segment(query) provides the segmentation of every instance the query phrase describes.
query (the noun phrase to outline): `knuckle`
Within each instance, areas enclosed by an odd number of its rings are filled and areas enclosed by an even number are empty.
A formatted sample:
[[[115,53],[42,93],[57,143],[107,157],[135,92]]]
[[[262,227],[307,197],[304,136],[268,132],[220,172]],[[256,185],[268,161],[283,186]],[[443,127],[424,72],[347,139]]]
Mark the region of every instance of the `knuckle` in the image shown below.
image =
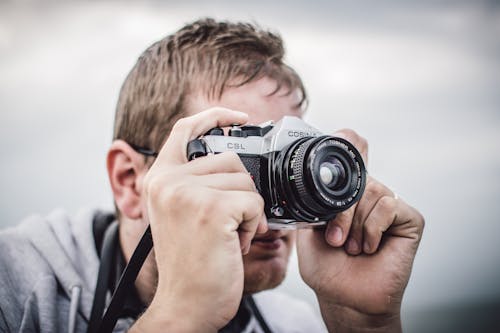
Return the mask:
[[[207,116],[215,118],[218,118],[225,114],[225,113],[229,110],[224,108],[218,107],[211,107],[205,111]]]
[[[360,148],[362,148],[362,150],[366,150],[367,149],[369,144],[368,143],[367,139],[363,137],[358,135],[358,140]]]
[[[379,200],[378,205],[380,210],[384,213],[390,213],[394,211],[395,209],[395,200],[392,198],[388,196],[384,196]]]
[[[222,209],[220,202],[220,200],[216,200],[213,196],[205,196],[203,199],[196,203],[199,219],[201,221],[207,221],[214,213],[214,211],[221,211]]]
[[[353,130],[349,128],[345,128],[339,131],[345,135],[351,140],[352,140],[358,137],[359,136],[356,131]]]
[[[346,128],[339,131],[341,133],[352,143],[360,150],[365,151],[368,149],[368,142],[365,138],[358,134],[355,130]]]
[[[241,160],[239,156],[236,152],[232,151],[228,151],[223,153],[225,158],[227,159],[227,163],[233,168],[236,170],[241,171],[246,171],[246,169]]]
[[[255,217],[261,213],[264,209],[264,200],[258,193],[254,192],[247,196],[246,196],[244,200],[245,200],[246,204],[245,203],[246,208],[250,213],[251,211],[251,215]]]
[[[250,191],[253,191],[255,187],[254,183],[251,178],[249,174],[245,172],[237,172],[230,175],[231,176],[231,180],[235,186],[236,184],[238,188]]]
[[[168,206],[170,210],[183,214],[190,211],[196,218],[194,219],[202,223],[210,220],[210,217],[214,215],[214,211],[216,212],[221,210],[221,200],[217,200],[216,196],[210,195],[204,195],[200,192],[200,188],[196,188],[189,184],[178,184],[180,185],[170,187],[162,197],[162,203]]]
[[[250,200],[252,214],[253,218],[255,218],[261,215],[264,210],[264,201],[262,197],[258,194],[256,192],[253,196],[253,200],[251,202]]]
[[[189,119],[190,118],[182,118],[178,120],[177,121],[172,128],[172,132],[181,132],[186,130],[191,126],[190,123],[191,123]]]
[[[226,158],[232,161],[236,161],[235,162],[240,160],[239,157],[237,153],[233,151],[227,151],[223,153],[223,154]]]
[[[144,185],[146,192],[148,196],[154,199],[156,199],[159,197],[163,187],[160,185],[161,181],[158,176],[147,176],[145,179],[145,185]]]
[[[158,175],[151,178],[148,182],[146,190],[147,192],[147,198],[148,202],[158,209],[162,210],[167,209],[174,214],[180,213],[195,202],[197,201],[193,194],[193,188],[181,180],[171,181],[176,178]]]
[[[353,218],[356,204],[354,206],[345,211],[340,213],[336,215],[335,219],[333,221],[340,227],[345,231],[348,231],[351,226],[353,222]]]
[[[251,174],[249,174],[245,172],[238,173],[241,180],[241,183],[244,184],[245,188],[246,188],[253,191],[255,188],[255,184],[250,175]]]
[[[369,182],[366,187],[366,191],[368,196],[377,196],[383,194],[385,191],[385,186],[380,183],[372,178],[371,178]]]
[[[425,218],[418,210],[415,210],[417,218],[416,217],[417,224],[420,228],[422,231],[425,227],[425,223],[426,225]]]
[[[168,186],[168,189],[163,190],[162,201],[165,203],[173,204],[177,206],[182,206],[186,204],[192,197],[190,194],[190,187],[184,184],[178,184],[171,186],[173,185]]]
[[[257,208],[261,211],[264,210],[265,203],[263,198],[260,194],[256,193],[255,192],[255,196],[256,204]]]

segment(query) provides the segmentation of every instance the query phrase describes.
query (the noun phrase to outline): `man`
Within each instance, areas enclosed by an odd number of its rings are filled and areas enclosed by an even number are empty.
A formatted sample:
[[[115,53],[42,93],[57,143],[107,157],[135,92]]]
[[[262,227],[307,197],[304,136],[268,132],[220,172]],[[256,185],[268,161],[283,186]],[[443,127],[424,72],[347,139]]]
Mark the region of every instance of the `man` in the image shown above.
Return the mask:
[[[324,228],[295,231],[268,231],[262,199],[244,166],[234,152],[211,155],[188,162],[186,158],[187,143],[213,127],[277,120],[286,115],[301,116],[306,98],[305,90],[297,74],[283,62],[284,51],[280,37],[247,24],[235,24],[207,19],[192,23],[148,48],[141,56],[122,86],[116,113],[114,139],[107,157],[107,168],[116,206],[116,219],[119,225],[118,257],[128,262],[147,225],[151,226],[154,247],[128,296],[126,309],[115,330],[135,332],[319,332],[322,328],[310,310],[301,302],[269,290],[280,284],[284,278],[291,249],[297,237],[297,251],[301,276],[317,295],[323,319],[329,332],[358,331],[401,331],[400,306],[424,225],[422,216],[375,179],[369,177],[364,195],[357,205],[339,215]],[[52,332],[64,330],[85,331],[90,317],[104,232],[112,218],[92,211],[70,219],[60,211],[46,218],[33,218],[1,234],[0,310],[0,328],[6,332],[29,331]],[[366,162],[368,143],[353,131],[343,130],[334,134],[346,138],[358,147]],[[114,274],[119,275],[125,265],[118,260]],[[116,280],[111,279],[108,292],[114,288]]]

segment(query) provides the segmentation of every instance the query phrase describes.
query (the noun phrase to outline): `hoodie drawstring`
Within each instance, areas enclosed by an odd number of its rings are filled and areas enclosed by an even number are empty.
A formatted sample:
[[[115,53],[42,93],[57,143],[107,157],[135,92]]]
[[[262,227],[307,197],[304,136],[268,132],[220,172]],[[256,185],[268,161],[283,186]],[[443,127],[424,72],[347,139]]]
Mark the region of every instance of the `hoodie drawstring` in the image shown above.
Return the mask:
[[[73,333],[75,332],[76,320],[77,312],[80,301],[81,290],[81,286],[77,285],[71,287],[70,307],[69,311],[68,332],[69,333]]]

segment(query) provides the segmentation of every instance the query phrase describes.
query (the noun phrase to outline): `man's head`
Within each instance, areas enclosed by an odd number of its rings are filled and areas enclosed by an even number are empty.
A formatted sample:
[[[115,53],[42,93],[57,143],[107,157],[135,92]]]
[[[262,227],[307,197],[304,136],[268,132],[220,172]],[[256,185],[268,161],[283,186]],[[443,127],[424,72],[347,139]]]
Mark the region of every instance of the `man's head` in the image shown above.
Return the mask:
[[[179,118],[201,111],[191,102],[195,99],[203,98],[209,101],[217,101],[227,89],[241,86],[264,77],[270,78],[277,83],[271,94],[281,92],[294,93],[298,91],[301,95],[300,105],[304,104],[306,96],[301,80],[295,72],[283,62],[284,50],[281,38],[277,35],[248,24],[240,23],[218,22],[211,19],[203,19],[188,25],[171,35],[151,45],[140,57],[123,84],[117,105],[114,130],[114,139],[119,139],[158,151],[167,137],[173,125]]]
[[[174,34],[165,38],[149,47],[141,56],[123,84],[117,106],[114,131],[114,143],[108,158],[108,170],[121,223],[122,243],[125,252],[130,252],[140,236],[141,224],[136,221],[147,223],[147,217],[143,215],[139,188],[142,176],[147,170],[148,165],[141,156],[128,147],[126,143],[158,151],[166,140],[174,123],[180,118],[202,111],[213,106],[220,106],[249,113],[251,123],[258,123],[272,119],[277,120],[286,115],[301,115],[306,98],[305,90],[298,75],[283,62],[284,50],[281,38],[277,35],[249,24],[221,22],[205,19],[189,24]],[[254,292],[274,287],[283,280],[294,236],[292,232],[271,232],[264,235],[258,235],[253,243],[249,254],[244,257],[245,275],[245,292]]]

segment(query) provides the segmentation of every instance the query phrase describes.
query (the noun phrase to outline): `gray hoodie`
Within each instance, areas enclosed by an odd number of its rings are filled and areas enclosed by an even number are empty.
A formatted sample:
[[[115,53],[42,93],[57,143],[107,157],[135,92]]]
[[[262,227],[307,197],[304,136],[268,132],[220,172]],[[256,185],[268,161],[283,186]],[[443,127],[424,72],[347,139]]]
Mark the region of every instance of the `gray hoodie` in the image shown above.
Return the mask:
[[[42,333],[65,332],[85,332],[90,315],[99,263],[99,259],[95,246],[92,221],[96,211],[83,211],[71,219],[63,210],[57,210],[45,218],[33,216],[16,227],[0,231],[0,332],[38,332]],[[255,300],[267,323],[274,332],[325,332],[324,326],[307,304],[275,291],[266,291],[255,295]],[[134,321],[130,318],[118,320],[114,332],[122,332],[127,330]],[[251,318],[250,322],[242,332],[262,332],[255,318]]]

